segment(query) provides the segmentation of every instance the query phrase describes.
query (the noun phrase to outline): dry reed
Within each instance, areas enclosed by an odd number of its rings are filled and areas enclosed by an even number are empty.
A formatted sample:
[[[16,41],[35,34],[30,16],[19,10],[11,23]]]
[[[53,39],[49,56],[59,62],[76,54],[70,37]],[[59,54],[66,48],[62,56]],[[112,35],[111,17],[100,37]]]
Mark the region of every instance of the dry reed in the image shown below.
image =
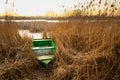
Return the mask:
[[[119,80],[120,76],[120,52],[120,32],[119,21],[111,21],[107,20],[109,21],[105,21],[89,22],[90,23],[83,22],[75,23],[71,22],[67,23],[59,23],[55,24],[58,26],[52,28],[52,29],[48,31],[51,31],[51,35],[52,39],[56,42],[57,48],[57,54],[54,62],[53,63],[53,73],[50,74],[54,74],[50,76],[51,80],[111,80],[109,79],[115,80]]]
[[[48,68],[44,69],[38,64],[34,58],[35,58],[30,49],[31,40],[27,37],[20,37],[17,31],[16,24],[9,22],[4,23],[0,23],[0,53],[0,64],[1,62],[0,71],[0,79],[2,80],[6,79],[11,80],[21,79],[26,80],[24,79],[33,80],[100,80],[98,79],[105,80],[111,80],[109,79],[115,80],[119,80],[120,76],[120,46],[120,25],[119,20],[112,20],[102,21],[104,20],[96,21],[82,20],[78,22],[70,21],[72,22],[54,23],[49,24],[49,28],[48,28],[44,31],[49,31],[50,33],[51,38],[55,41],[57,50],[56,55],[56,56],[53,61],[49,66]]]
[[[19,35],[17,29],[17,25],[15,23],[9,22],[0,22],[0,65],[1,63],[0,68],[0,80],[14,80],[31,78],[31,79],[33,78],[34,80],[34,77],[32,73],[31,74],[31,69],[32,69],[35,63],[34,54],[32,54],[31,50],[30,52],[30,47],[31,39],[26,37],[24,37],[24,38]],[[31,76],[31,77],[28,76],[32,75]]]

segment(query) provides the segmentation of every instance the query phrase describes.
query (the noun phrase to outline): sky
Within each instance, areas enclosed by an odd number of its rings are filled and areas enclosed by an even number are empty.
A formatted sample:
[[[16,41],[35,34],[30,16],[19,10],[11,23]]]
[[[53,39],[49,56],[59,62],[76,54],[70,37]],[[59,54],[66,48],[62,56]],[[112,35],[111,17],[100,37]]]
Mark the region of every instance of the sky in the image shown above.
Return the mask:
[[[57,14],[61,14],[66,10],[64,9],[68,10],[76,8],[74,6],[74,5],[80,3],[80,5],[84,5],[84,6],[88,4],[86,3],[92,1],[90,0],[8,0],[8,5],[5,5],[6,0],[0,0],[0,14],[3,15],[4,15],[5,11],[9,12],[11,14],[17,14],[23,16],[45,16],[45,14],[49,11],[53,11]],[[117,4],[116,2],[117,9],[118,7],[120,10],[120,0],[116,0]],[[108,3],[111,4],[115,2],[115,0],[107,0]],[[99,1],[100,0],[95,0],[94,3],[97,4],[96,6],[98,5]],[[100,9],[104,8],[101,4],[101,7],[97,8],[99,7],[95,7],[96,9]],[[102,4],[104,4],[106,0],[102,0]],[[14,1],[14,5],[13,3]]]

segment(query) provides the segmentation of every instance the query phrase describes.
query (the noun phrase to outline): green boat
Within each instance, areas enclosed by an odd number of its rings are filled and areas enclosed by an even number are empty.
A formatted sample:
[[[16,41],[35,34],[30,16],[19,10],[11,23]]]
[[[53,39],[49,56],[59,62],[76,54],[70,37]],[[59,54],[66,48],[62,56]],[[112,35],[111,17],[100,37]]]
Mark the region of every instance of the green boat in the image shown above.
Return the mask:
[[[55,55],[56,47],[56,46],[52,39],[48,38],[49,39],[33,39],[31,48],[33,49],[31,50],[35,53],[36,57],[36,58],[40,63],[43,67],[46,67],[53,59]]]

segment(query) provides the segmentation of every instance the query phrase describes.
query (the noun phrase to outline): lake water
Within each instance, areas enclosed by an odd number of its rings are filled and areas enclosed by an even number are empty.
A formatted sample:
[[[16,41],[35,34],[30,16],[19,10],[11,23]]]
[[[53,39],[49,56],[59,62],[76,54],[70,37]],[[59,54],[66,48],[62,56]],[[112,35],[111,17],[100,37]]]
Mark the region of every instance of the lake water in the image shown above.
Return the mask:
[[[18,30],[18,31],[20,35],[20,36],[25,37],[23,36],[27,36],[31,38],[38,39],[42,39],[43,37],[43,33],[32,33],[28,30]],[[50,38],[49,33],[48,31],[46,36],[48,37],[46,38]]]
[[[18,31],[21,37],[22,35],[22,37],[27,36],[35,39],[39,39],[37,38],[42,39],[43,35],[43,33],[32,33],[28,30],[18,30]]]
[[[49,20],[41,19],[43,20],[37,19],[39,20],[8,20],[6,21],[19,22],[44,22],[53,23],[64,22],[68,22],[70,20]],[[0,21],[4,21],[3,22],[7,20],[3,19],[0,19]]]
[[[92,22],[103,21],[105,22],[111,20],[115,20],[120,21],[120,19],[113,19],[115,18],[111,19],[103,19],[105,18],[101,19],[93,19],[95,18],[91,19],[89,18],[87,19],[75,19],[71,20],[73,19],[69,20],[48,20],[44,19],[32,20],[9,20],[6,21],[18,22],[18,23],[21,22],[44,22],[51,23],[55,23],[68,22],[81,22],[81,20],[85,21],[87,23],[91,22],[92,24]],[[4,19],[0,19],[0,21],[5,22],[6,20]]]
[[[44,20],[9,20],[7,21],[18,22],[42,22],[55,23],[65,22],[69,22],[71,20],[48,20],[42,19]],[[22,36],[26,36],[36,39],[36,38],[40,38],[40,40],[43,36],[43,33],[32,33],[28,30],[18,30],[20,35]],[[93,19],[91,20],[86,20],[85,19],[86,23],[93,22],[97,22],[98,20]],[[82,20],[75,19],[77,20],[72,20],[72,22],[80,22]],[[3,22],[7,20],[3,19],[0,19],[0,21],[4,21]],[[109,21],[107,20],[99,20],[102,21]],[[48,34],[50,33],[47,33],[48,38],[50,36]],[[117,21],[120,21],[120,19],[117,19]]]

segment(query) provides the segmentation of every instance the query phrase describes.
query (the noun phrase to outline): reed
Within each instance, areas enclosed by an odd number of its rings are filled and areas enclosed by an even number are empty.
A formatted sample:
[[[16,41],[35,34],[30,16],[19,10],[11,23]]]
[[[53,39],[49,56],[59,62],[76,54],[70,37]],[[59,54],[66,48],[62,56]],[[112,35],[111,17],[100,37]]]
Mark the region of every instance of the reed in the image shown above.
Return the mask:
[[[53,72],[50,74],[54,74],[50,76],[51,80],[78,80],[82,79],[87,80],[97,80],[101,79],[102,80],[106,80],[111,79],[116,80],[120,78],[119,76],[120,72],[120,57],[119,59],[120,53],[120,36],[119,38],[120,32],[119,21],[114,21],[116,22],[110,21],[105,21],[107,22],[101,21],[97,21],[97,23],[95,22],[88,22],[90,23],[83,22],[75,23],[71,22],[65,23],[58,23],[50,30],[48,31],[51,31],[51,35],[52,39],[56,42],[57,48],[57,54],[55,59],[53,62]]]
[[[17,24],[10,22],[6,21],[8,22],[0,22],[0,65],[1,63],[0,68],[0,80],[15,80],[27,78],[33,78],[33,74],[31,74],[31,70],[33,67],[35,63],[35,60],[34,55],[30,50],[31,39],[27,37],[22,37],[18,34],[17,25]],[[28,76],[32,75],[31,76],[31,77]]]
[[[43,69],[39,63],[35,59],[34,53],[32,52],[31,51],[30,47],[31,43],[31,39],[26,36],[25,37],[21,37],[18,33],[17,28],[17,24],[10,22],[0,22],[0,65],[1,63],[0,70],[0,79],[3,80],[8,79],[13,80],[17,80],[21,79],[26,80],[24,79],[33,80],[78,80],[82,79],[87,80],[100,80],[98,79],[107,80],[111,79],[116,80],[120,78],[120,48],[120,25],[119,20],[115,20],[111,19],[112,20],[99,20],[95,21],[87,20],[83,20],[76,22],[72,21],[68,22],[54,23],[50,23],[48,29],[46,26],[45,32],[49,32],[52,39],[55,41],[56,45],[56,55],[52,63],[47,66],[49,67]]]

